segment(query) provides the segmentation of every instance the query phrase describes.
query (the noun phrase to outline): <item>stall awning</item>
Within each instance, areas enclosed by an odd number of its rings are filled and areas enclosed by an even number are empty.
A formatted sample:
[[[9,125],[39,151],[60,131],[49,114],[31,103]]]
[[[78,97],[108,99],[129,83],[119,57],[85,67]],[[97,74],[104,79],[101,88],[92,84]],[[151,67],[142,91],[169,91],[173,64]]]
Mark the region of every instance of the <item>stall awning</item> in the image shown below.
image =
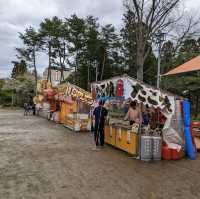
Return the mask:
[[[196,71],[200,70],[200,56],[198,56],[189,61],[175,68],[163,75],[164,76],[179,74],[184,73]]]

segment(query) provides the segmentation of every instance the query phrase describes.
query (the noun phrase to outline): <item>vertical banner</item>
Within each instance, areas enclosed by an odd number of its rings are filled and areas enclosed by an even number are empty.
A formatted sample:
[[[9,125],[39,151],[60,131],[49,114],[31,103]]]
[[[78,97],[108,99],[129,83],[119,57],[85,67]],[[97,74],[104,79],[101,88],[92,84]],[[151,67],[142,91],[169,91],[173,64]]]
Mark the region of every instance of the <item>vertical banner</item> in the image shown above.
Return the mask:
[[[130,144],[131,142],[131,131],[129,130],[127,130],[127,143]]]
[[[118,128],[118,137],[120,141],[122,138],[122,132],[121,128]]]
[[[112,126],[110,126],[110,137],[112,137]]]

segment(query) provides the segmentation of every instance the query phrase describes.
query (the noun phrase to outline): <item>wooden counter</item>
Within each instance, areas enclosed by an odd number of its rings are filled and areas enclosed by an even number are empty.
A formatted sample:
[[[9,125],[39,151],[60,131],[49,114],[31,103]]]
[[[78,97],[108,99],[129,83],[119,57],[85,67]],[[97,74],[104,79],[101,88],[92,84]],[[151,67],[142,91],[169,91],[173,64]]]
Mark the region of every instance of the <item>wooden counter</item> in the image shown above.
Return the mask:
[[[131,131],[131,126],[126,126],[117,124],[113,124],[105,127],[105,141],[106,143],[116,147],[132,155],[136,155],[137,153],[137,134]]]
[[[90,119],[83,119],[85,120],[70,118],[71,117],[66,117],[64,124],[64,126],[74,131],[84,132],[88,132],[89,131],[88,126],[88,124],[92,124],[91,123]],[[79,125],[80,129],[77,129],[76,125]]]

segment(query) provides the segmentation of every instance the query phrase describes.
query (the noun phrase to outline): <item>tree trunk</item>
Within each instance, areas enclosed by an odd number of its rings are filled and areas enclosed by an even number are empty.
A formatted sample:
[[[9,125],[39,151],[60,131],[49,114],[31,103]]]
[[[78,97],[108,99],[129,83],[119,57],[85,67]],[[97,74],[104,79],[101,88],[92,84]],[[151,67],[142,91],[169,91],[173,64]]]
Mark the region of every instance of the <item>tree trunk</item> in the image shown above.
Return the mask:
[[[138,64],[137,74],[137,78],[138,80],[143,82],[143,64],[139,65]]]
[[[137,74],[137,78],[139,81],[143,81],[143,71],[144,67],[145,55],[144,57],[145,51],[145,46],[144,42],[143,35],[139,35],[137,43],[137,51],[136,58]]]
[[[34,68],[35,82],[35,92],[37,96],[37,83],[38,79],[37,74],[36,61],[35,47],[34,46],[33,53],[33,64]]]
[[[64,79],[64,70],[61,58],[61,54],[59,55],[60,65],[60,70],[61,74],[60,79],[60,84]]]
[[[66,50],[65,43],[64,41],[63,46],[64,46],[63,50],[64,48],[63,53],[63,61],[61,67],[61,80],[64,81],[65,77],[64,78],[65,65],[66,55],[65,48]],[[61,56],[62,56],[62,55],[61,54]],[[60,58],[60,60],[61,60],[61,59]]]
[[[49,81],[49,79],[51,83],[52,82],[51,77],[51,45],[49,41],[49,53],[48,51],[49,63],[48,70],[47,81]]]
[[[143,81],[143,76],[144,62],[144,58],[141,52],[139,52],[137,56],[136,64],[137,66],[137,78],[139,81]]]
[[[77,65],[78,63],[77,56],[76,54],[75,63],[75,67],[74,78],[74,82],[76,85],[77,79]],[[77,52],[77,54],[78,54],[78,53]]]
[[[87,81],[87,88],[89,92],[90,86],[90,67],[91,63],[89,64],[88,65],[87,69],[88,71],[87,78],[88,76]]]
[[[103,78],[105,65],[106,59],[106,50],[104,50],[103,57],[102,67],[101,78],[100,80],[104,79]]]

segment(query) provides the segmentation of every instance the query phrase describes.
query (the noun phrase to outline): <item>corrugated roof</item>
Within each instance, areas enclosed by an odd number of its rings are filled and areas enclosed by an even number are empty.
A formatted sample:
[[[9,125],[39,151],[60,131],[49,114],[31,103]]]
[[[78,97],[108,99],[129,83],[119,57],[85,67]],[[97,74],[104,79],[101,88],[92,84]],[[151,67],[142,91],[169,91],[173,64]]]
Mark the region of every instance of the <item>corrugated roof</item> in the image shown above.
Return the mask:
[[[200,55],[183,64],[175,68],[163,75],[164,76],[173,75],[183,73],[191,72],[200,70]]]

